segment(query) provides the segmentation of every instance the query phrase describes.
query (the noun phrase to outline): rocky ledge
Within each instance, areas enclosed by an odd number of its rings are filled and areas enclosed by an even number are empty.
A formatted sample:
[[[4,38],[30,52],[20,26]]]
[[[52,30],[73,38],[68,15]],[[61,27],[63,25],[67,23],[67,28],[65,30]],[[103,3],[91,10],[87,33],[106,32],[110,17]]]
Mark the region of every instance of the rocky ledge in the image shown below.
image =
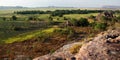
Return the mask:
[[[76,44],[81,44],[80,42],[69,44],[64,46],[55,52],[54,53],[42,56],[39,57],[32,60],[120,60],[120,30],[107,30],[109,31],[102,32],[99,34],[94,38],[93,39],[93,40],[87,43],[84,43],[77,54],[73,54],[69,52],[71,51],[69,49]]]

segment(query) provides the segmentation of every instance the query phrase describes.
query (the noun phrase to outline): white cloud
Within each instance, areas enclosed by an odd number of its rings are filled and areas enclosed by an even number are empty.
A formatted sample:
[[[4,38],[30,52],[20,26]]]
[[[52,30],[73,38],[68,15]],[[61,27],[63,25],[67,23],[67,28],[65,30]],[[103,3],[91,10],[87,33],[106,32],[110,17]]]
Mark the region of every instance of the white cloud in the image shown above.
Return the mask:
[[[110,0],[112,1],[108,0],[0,0],[0,6],[30,6],[35,7],[48,6],[67,6],[76,7],[74,6],[78,7],[81,6],[79,7],[84,6],[82,7],[86,6],[84,7],[89,6],[87,7],[92,6],[94,7],[95,6],[109,5],[119,5],[120,7],[120,0]]]

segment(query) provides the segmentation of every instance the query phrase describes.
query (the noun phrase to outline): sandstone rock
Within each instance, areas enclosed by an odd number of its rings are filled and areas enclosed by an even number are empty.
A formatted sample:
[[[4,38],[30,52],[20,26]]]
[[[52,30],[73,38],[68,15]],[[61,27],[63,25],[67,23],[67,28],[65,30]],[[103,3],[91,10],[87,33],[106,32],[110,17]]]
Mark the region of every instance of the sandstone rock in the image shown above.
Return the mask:
[[[79,51],[79,52],[76,56],[75,54],[76,60],[120,60],[120,31],[113,30],[111,31],[104,32],[104,34],[101,34],[94,38],[94,40],[90,42],[85,45],[83,45]]]
[[[109,30],[104,32],[103,32],[97,35],[97,37],[93,38],[93,40],[89,42],[88,42],[83,45],[82,46],[79,51],[76,55],[69,52],[71,51],[69,49],[73,46],[77,44],[84,44],[80,42],[77,42],[70,44],[65,45],[61,48],[56,51],[52,54],[50,54],[38,57],[39,58],[32,59],[35,60],[120,60],[120,30]]]

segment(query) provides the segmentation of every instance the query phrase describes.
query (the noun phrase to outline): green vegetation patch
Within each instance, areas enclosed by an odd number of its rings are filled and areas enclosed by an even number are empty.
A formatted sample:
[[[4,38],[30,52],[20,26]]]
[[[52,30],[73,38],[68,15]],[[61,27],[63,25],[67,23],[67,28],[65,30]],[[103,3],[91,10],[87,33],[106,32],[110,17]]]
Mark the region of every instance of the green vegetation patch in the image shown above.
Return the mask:
[[[43,35],[48,34],[49,34],[53,32],[55,28],[48,28],[50,29],[38,30],[31,32],[21,34],[14,37],[9,38],[5,40],[4,39],[5,43],[10,43],[22,41],[31,39],[37,37],[41,36],[41,34],[45,34]]]
[[[88,14],[68,14],[64,15],[64,17],[69,18],[78,19],[82,18],[86,18],[92,15],[95,16],[99,15],[97,14],[99,13],[90,13]]]

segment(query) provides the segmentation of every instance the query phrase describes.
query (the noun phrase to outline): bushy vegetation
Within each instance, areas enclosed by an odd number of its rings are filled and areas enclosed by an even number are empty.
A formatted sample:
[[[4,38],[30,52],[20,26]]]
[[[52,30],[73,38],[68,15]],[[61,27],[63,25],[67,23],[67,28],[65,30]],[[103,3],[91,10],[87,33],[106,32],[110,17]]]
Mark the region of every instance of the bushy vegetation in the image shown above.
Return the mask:
[[[23,52],[20,54],[24,54],[32,56],[36,55],[34,57],[45,54],[52,53],[57,49],[69,42],[83,41],[84,38],[90,38],[94,36],[98,33],[105,30],[111,26],[115,26],[119,27],[120,26],[119,21],[120,23],[120,18],[119,11],[115,11],[116,13],[115,17],[110,18],[103,16],[99,18],[101,18],[100,22],[98,19],[97,21],[97,15],[105,10],[55,10],[51,11],[29,10],[20,10],[22,11],[17,11],[13,13],[7,13],[1,14],[0,12],[0,44],[4,43],[2,44],[4,45],[0,45],[1,49],[2,47],[4,48],[0,50],[2,51],[3,56],[5,56],[9,54],[12,55],[16,55],[16,52]],[[70,52],[74,54],[78,52],[80,47],[82,46],[82,44],[78,44],[76,45],[75,45],[70,48]],[[15,48],[21,48],[21,50],[16,51],[17,49]],[[91,39],[87,39],[88,41],[93,40]],[[26,53],[30,53],[31,54],[26,54]],[[6,54],[4,53],[5,51],[6,53]],[[10,43],[12,44],[7,44]],[[8,57],[10,56],[6,56]]]
[[[9,43],[18,42],[31,39],[37,37],[35,38],[40,37],[41,39],[41,41],[43,41],[49,37],[50,33],[52,33],[54,30],[54,28],[50,28],[50,29],[41,30],[37,30],[30,32],[25,33],[12,37],[5,40],[4,41],[5,43]]]
[[[105,23],[96,23],[94,27],[96,30],[105,30],[107,28],[107,24]]]
[[[91,19],[95,19],[95,16],[91,15],[88,17]]]
[[[68,28],[64,28],[62,29],[55,29],[54,31],[55,33],[59,33],[63,35],[65,34],[66,35],[70,34],[70,32],[74,32],[72,29]]]
[[[60,16],[61,17],[65,14],[82,14],[95,13],[99,13],[104,11],[102,10],[82,10],[78,9],[80,10],[62,10],[48,11],[18,11],[13,13],[20,14],[51,14],[51,16]]]
[[[79,20],[73,19],[69,22],[71,23],[75,26],[79,26],[84,27],[89,25],[89,23],[87,19],[85,18],[80,18]]]
[[[59,29],[54,32],[57,33],[59,32],[61,35],[67,35],[67,37],[75,36],[76,35],[74,30],[70,28],[65,28],[67,27],[71,27],[71,26],[73,27],[93,27],[93,31],[94,29],[97,30],[105,30],[108,26],[113,25],[116,23],[114,22],[119,22],[120,20],[120,16],[118,15],[114,18],[110,19],[106,17],[105,16],[101,17],[101,21],[99,22],[96,20],[95,19],[98,14],[104,11],[105,10],[83,10],[77,9],[79,10],[59,10],[49,11],[33,10],[29,10],[17,11],[13,13],[9,14],[4,14],[2,15],[1,13],[0,20],[0,30],[4,30],[21,32],[24,31],[24,32],[28,32],[32,30],[36,30],[42,28],[51,27],[53,26],[62,27],[60,26],[61,24],[63,29]],[[69,26],[66,26],[66,21],[69,21],[71,25],[72,26],[67,25]],[[13,33],[13,37],[14,36],[17,34]],[[94,20],[94,22],[89,22],[92,20]],[[115,11],[116,13],[120,11]],[[8,38],[7,36],[6,40]],[[5,33],[7,33],[6,31]],[[2,32],[1,34],[3,34]],[[17,35],[19,35],[18,33]]]
[[[12,16],[12,20],[17,20],[17,17],[16,16]]]
[[[60,29],[56,29],[55,28],[54,33],[60,33],[62,35],[67,35],[67,38],[74,37],[75,35],[75,31],[71,28],[67,27],[67,28]]]

